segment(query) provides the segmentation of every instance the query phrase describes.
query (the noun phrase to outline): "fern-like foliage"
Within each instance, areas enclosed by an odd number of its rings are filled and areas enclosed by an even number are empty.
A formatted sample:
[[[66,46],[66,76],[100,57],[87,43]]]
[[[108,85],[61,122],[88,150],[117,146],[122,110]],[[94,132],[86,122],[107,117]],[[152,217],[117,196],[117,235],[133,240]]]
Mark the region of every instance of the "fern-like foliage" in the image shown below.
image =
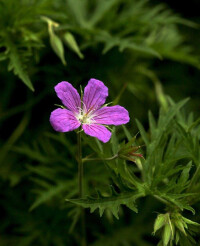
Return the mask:
[[[119,188],[124,187],[119,194],[113,188],[110,196],[101,193],[103,192],[98,192],[98,196],[79,199],[66,199],[69,201],[84,208],[89,208],[92,213],[98,208],[101,216],[107,208],[117,219],[120,216],[118,214],[120,205],[125,205],[136,213],[135,200],[145,196],[151,196],[157,200],[165,204],[169,213],[177,211],[182,212],[189,209],[194,215],[195,211],[192,206],[196,198],[198,202],[198,191],[194,187],[200,174],[198,166],[199,162],[199,141],[194,141],[194,130],[198,125],[199,120],[192,123],[191,116],[189,118],[185,117],[181,110],[188,101],[188,98],[177,103],[168,98],[167,100],[168,104],[167,108],[161,108],[158,121],[155,120],[151,112],[149,112],[149,132],[146,132],[141,123],[137,120],[137,124],[140,131],[141,137],[145,144],[146,150],[144,159],[136,159],[137,168],[141,173],[141,180],[134,175],[134,169],[122,160],[118,159],[105,161],[115,178],[114,179]],[[100,157],[104,158],[105,155],[115,155],[120,152],[120,149],[125,147],[124,143],[119,144],[114,129],[112,137],[110,151],[108,146],[100,146],[101,151],[97,151],[95,144],[90,144]],[[175,240],[173,232],[168,222],[164,221],[168,223],[165,227],[162,238],[165,245]],[[129,147],[135,143],[136,138],[131,136],[130,132],[124,127],[129,142],[125,145]],[[193,163],[197,164],[196,169],[191,177]],[[172,221],[179,230],[181,228],[173,217]],[[191,229],[187,232],[192,234]],[[192,242],[192,237],[188,242]],[[133,189],[130,193],[130,188]],[[122,190],[129,190],[128,192]]]
[[[194,66],[199,67],[199,60],[193,51],[192,47],[186,44],[184,36],[178,30],[179,24],[195,28],[195,24],[180,17],[172,13],[167,7],[162,4],[152,8],[146,0],[139,1],[123,0],[109,0],[95,1],[67,0],[66,4],[60,0],[55,5],[53,1],[31,1],[26,0],[17,2],[13,0],[8,1],[2,0],[0,4],[0,47],[2,47],[0,54],[0,61],[8,61],[8,70],[11,70],[33,91],[33,86],[30,79],[29,68],[31,58],[37,54],[37,59],[40,57],[38,52],[43,45],[41,40],[49,35],[51,48],[61,60],[64,65],[66,65],[65,50],[64,45],[78,55],[80,59],[84,59],[84,50],[96,46],[103,44],[102,54],[104,54],[110,51],[113,47],[118,47],[119,52],[130,51],[137,65],[138,55],[142,56],[147,61],[154,58],[166,58],[181,62],[185,62]],[[44,23],[45,19],[48,23],[48,33]]]
[[[146,159],[143,163],[144,173],[144,179],[149,185],[151,191],[154,190],[160,197],[165,199],[176,206],[178,206],[181,210],[188,209],[194,212],[194,211],[188,204],[187,200],[187,196],[193,195],[187,190],[188,194],[185,192],[188,187],[190,182],[189,177],[189,172],[191,168],[192,162],[185,163],[187,159],[191,159],[190,154],[184,151],[182,147],[182,137],[173,131],[175,127],[174,119],[179,111],[185,104],[189,100],[187,99],[175,104],[173,104],[167,111],[161,110],[160,116],[157,125],[151,113],[149,113],[150,131],[150,140],[142,125],[137,120],[137,124],[139,129],[142,137],[146,145]]]
[[[164,57],[192,64],[195,66],[199,66],[199,60],[193,56],[191,48],[186,46],[183,47],[184,39],[178,31],[177,28],[177,24],[187,25],[191,27],[195,27],[198,26],[189,21],[185,20],[174,14],[162,4],[158,5],[151,9],[148,4],[148,1],[144,0],[140,1],[112,0],[94,1],[92,4],[89,0],[83,3],[79,0],[72,1],[68,0],[67,3],[67,13],[70,17],[69,22],[71,26],[79,35],[83,35],[83,29],[87,32],[88,41],[82,45],[87,46],[91,45],[91,42],[100,43],[104,44],[103,54],[107,52],[114,47],[117,46],[121,52],[127,49],[142,53],[145,55],[151,55],[159,58]]]
[[[31,5],[26,1],[21,1],[17,2],[12,0],[10,1],[1,1],[0,8],[0,37],[2,50],[1,55],[1,60],[8,60],[8,71],[12,70],[32,91],[33,87],[28,72],[28,62],[31,56],[33,56],[33,50],[41,48],[41,42],[39,34],[35,30],[30,28],[30,25],[34,25],[37,21],[36,16],[36,10],[33,5]]]
[[[127,127],[113,127],[112,136],[110,143],[103,144],[94,138],[83,135],[84,156],[84,197],[78,200],[77,165],[74,156],[76,149],[72,142],[72,138],[67,135],[47,132],[29,145],[25,141],[11,148],[13,153],[19,155],[24,160],[23,172],[20,177],[15,172],[10,178],[12,185],[20,184],[21,180],[26,179],[30,189],[30,200],[26,206],[27,211],[29,209],[34,218],[27,218],[27,222],[20,226],[21,233],[28,236],[16,241],[26,246],[26,239],[29,244],[38,243],[42,245],[43,234],[47,235],[50,241],[51,237],[44,228],[45,220],[49,220],[48,215],[52,215],[51,208],[61,215],[56,224],[63,223],[63,217],[68,221],[66,229],[70,231],[69,240],[76,242],[76,237],[79,233],[79,221],[81,216],[80,207],[89,208],[92,213],[97,210],[102,218],[102,223],[109,224],[109,228],[115,222],[114,218],[124,218],[128,215],[131,221],[136,221],[134,225],[139,230],[137,234],[132,236],[130,232],[132,225],[127,224],[127,237],[125,241],[128,245],[134,244],[139,245],[153,245],[144,240],[146,234],[150,235],[153,230],[152,211],[163,213],[163,204],[166,215],[164,224],[155,231],[165,245],[169,245],[177,241],[180,245],[184,245],[184,241],[193,246],[194,239],[199,228],[192,218],[186,219],[196,212],[196,205],[199,200],[199,141],[200,137],[199,124],[199,118],[195,121],[192,115],[186,115],[183,109],[188,99],[175,103],[171,98],[166,98],[167,108],[161,108],[157,121],[149,111],[149,126],[146,130],[142,124],[137,120],[137,125],[141,133],[134,136]],[[145,146],[139,149],[145,158],[135,157],[135,164],[124,158],[106,158],[116,156],[123,151],[123,155],[129,154],[123,148],[134,148],[145,143]],[[125,229],[121,228],[115,229],[104,236],[95,236],[93,245],[100,245],[107,240],[109,245],[114,245],[113,235],[119,230],[121,236],[126,235]],[[44,208],[48,214],[43,216],[44,225],[39,222],[41,218],[37,218],[37,213],[43,213]],[[87,215],[88,226],[92,226],[95,215]],[[60,230],[55,232],[55,238],[59,238]],[[124,241],[119,238],[115,246]],[[191,211],[191,215],[184,214],[186,210]],[[62,243],[68,243],[68,239],[62,239]],[[25,216],[23,207],[19,212]],[[111,187],[110,193],[106,187]],[[27,226],[28,221],[32,226]],[[3,170],[7,170],[6,164]],[[8,157],[9,163],[12,158]],[[66,197],[68,202],[64,201]],[[145,224],[145,228],[141,224]]]

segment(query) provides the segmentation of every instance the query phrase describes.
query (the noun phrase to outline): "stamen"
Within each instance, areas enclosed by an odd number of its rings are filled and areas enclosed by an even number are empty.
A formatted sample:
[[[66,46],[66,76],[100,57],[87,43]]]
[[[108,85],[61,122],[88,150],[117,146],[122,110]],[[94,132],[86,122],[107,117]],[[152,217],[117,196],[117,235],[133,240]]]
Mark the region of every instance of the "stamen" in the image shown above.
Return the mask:
[[[79,107],[78,108],[79,113],[77,114],[76,115],[77,120],[81,122],[81,124],[90,124],[94,123],[94,120],[93,119],[95,115],[92,113],[96,110],[92,110],[87,112],[86,109],[87,108],[83,108]],[[82,101],[83,105],[85,104]]]

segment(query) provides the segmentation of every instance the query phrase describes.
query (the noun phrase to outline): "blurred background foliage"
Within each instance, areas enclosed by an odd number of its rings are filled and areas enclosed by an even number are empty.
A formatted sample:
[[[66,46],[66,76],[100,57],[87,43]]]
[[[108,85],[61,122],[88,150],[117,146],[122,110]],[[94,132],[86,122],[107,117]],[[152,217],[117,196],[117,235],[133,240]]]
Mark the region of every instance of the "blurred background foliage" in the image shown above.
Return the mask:
[[[56,0],[0,0],[0,73],[1,79],[0,102],[0,125],[1,129],[0,170],[1,199],[0,203],[2,220],[0,227],[0,245],[59,245],[79,245],[80,238],[78,220],[81,211],[72,204],[66,203],[65,198],[77,198],[77,165],[74,155],[76,151],[76,133],[60,134],[53,132],[49,123],[49,115],[54,108],[54,104],[59,102],[52,87],[62,80],[70,81],[78,90],[80,84],[84,86],[91,77],[104,81],[109,88],[109,101],[125,106],[130,112],[131,122],[126,126],[133,137],[138,131],[135,120],[137,117],[148,130],[148,110],[151,110],[157,119],[160,106],[167,107],[168,103],[165,93],[177,101],[187,97],[191,98],[185,109],[186,115],[193,111],[195,120],[199,114],[199,86],[200,69],[199,28],[200,18],[197,10],[200,6],[199,1],[191,0],[189,6],[171,1],[166,2],[155,0]],[[91,245],[131,245],[146,246],[154,245],[160,240],[152,235],[154,221],[157,213],[164,213],[164,206],[152,197],[139,199],[137,206],[140,213],[137,214],[125,208],[120,209],[120,220],[116,220],[107,209],[100,221],[98,213],[91,214],[86,210],[88,241]],[[96,187],[106,194],[111,178],[108,166],[99,163],[95,164],[87,163],[85,167],[85,194],[93,194]],[[101,148],[85,139],[85,155],[91,152],[89,147]],[[123,139],[123,131],[121,127],[116,134]],[[184,126],[191,125],[191,119],[184,122]],[[198,212],[192,219],[199,222]],[[200,210],[198,201],[195,205],[196,212]],[[115,148],[113,140],[110,146],[105,148]]]

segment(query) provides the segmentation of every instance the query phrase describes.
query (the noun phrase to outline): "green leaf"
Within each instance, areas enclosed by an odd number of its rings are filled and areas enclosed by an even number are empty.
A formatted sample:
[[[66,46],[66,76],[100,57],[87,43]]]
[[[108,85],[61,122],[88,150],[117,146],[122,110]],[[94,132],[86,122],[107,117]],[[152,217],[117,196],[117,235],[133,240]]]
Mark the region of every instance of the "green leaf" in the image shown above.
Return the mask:
[[[149,145],[149,142],[146,131],[145,130],[141,123],[140,124],[139,120],[136,119],[136,123],[137,125],[143,140],[144,141],[146,146]]]
[[[90,25],[94,26],[96,24],[101,20],[102,20],[104,16],[108,13],[109,13],[108,11],[116,5],[117,1],[115,0],[100,0],[102,1],[97,1],[97,5],[95,9],[94,13],[90,19],[89,24],[90,22]]]
[[[45,188],[47,189],[39,191],[39,195],[36,200],[32,205],[29,210],[30,211],[34,210],[36,208],[43,203],[47,202],[57,195],[61,193],[62,192],[66,191],[66,190],[69,186],[69,182],[59,182],[58,184],[54,186],[55,185],[49,185],[46,183],[47,186]]]
[[[113,128],[111,139],[112,150],[113,154],[116,154],[118,152],[119,144],[116,134],[116,128]]]
[[[7,59],[7,56],[4,54],[0,54],[0,61],[3,61]]]
[[[189,100],[189,98],[187,98],[181,101],[176,104],[172,105],[167,112],[168,113],[164,112],[161,113],[161,117],[159,118],[158,127],[163,128],[164,131],[167,128],[171,121],[174,117],[180,110]]]
[[[130,133],[125,125],[122,125],[122,127],[126,136],[129,141],[133,138],[132,137]]]
[[[189,178],[189,173],[192,166],[192,162],[191,160],[183,170],[178,181],[178,184],[183,186],[184,188],[184,186],[188,180]]]
[[[151,135],[152,136],[156,135],[155,134],[156,124],[155,120],[151,111],[148,112],[149,123]]]
[[[103,33],[103,35],[101,38],[102,41],[105,42],[105,46],[103,50],[103,54],[107,53],[109,50],[116,46],[120,47],[119,48],[119,51],[122,52],[126,49],[129,49],[134,51],[141,52],[148,55],[152,55],[160,59],[162,59],[161,55],[155,50],[154,49],[143,44],[139,44],[135,43],[132,39],[128,38],[121,38],[117,36],[113,36],[108,33]]]
[[[152,48],[145,45],[137,44],[133,42],[129,41],[129,42],[124,41],[120,41],[120,45],[119,48],[120,52],[125,51],[123,50],[128,48],[135,51],[144,53],[150,55],[152,55],[160,59],[162,59],[162,57],[157,51]]]
[[[154,140],[150,143],[152,144],[147,144],[149,143],[146,132],[145,131],[142,125],[137,121],[136,122],[141,133],[143,139],[148,146],[147,151],[148,155],[152,154],[155,150],[156,152],[158,148],[158,146],[161,146],[161,140],[164,140],[164,136],[166,135],[169,128],[169,126],[176,115],[177,114],[178,114],[181,108],[187,103],[189,99],[187,98],[181,101],[176,104],[172,105],[167,112],[161,110],[157,126],[157,131],[155,130],[153,135],[150,137]]]
[[[185,222],[188,224],[189,224],[196,226],[200,226],[200,224],[191,220],[188,219],[182,216],[182,218],[184,221]]]
[[[88,24],[85,17],[86,15],[86,9],[87,1],[77,0],[68,0],[66,3],[68,8],[70,12],[71,17],[75,20],[76,23],[82,27],[84,27],[88,26]]]
[[[61,60],[64,65],[66,65],[66,62],[64,54],[64,49],[63,44],[60,38],[52,31],[50,35],[50,43],[54,51]]]
[[[66,32],[63,36],[63,38],[65,42],[69,47],[72,50],[82,59],[84,58],[83,54],[82,54],[76,41],[72,33],[68,32]]]
[[[8,68],[9,72],[11,70],[13,70],[14,74],[18,76],[28,87],[30,89],[33,91],[34,91],[33,85],[32,84],[25,67],[24,66],[23,62],[22,64],[22,59],[18,51],[13,44],[9,41],[9,43],[7,43],[7,54],[10,60],[9,63]]]
[[[198,125],[200,124],[200,118],[199,118],[194,122],[189,125],[191,126],[188,126],[187,132],[191,131],[191,129],[192,129]]]
[[[140,197],[143,196],[142,194],[133,192],[117,194],[113,194],[113,192],[112,191],[112,196],[106,197],[102,196],[99,192],[99,197],[97,198],[89,197],[85,199],[67,199],[65,200],[81,206],[84,208],[90,208],[90,212],[92,213],[93,212],[97,209],[99,209],[100,216],[102,216],[105,210],[106,209],[110,210],[114,216],[118,219],[119,219],[119,214],[118,216],[120,205],[125,205],[130,209],[135,212],[137,212],[137,209],[135,205],[135,200]]]
[[[187,200],[184,200],[185,197],[193,195],[194,194],[185,193],[187,194],[163,194],[160,196],[167,200],[171,202],[171,203],[175,205],[182,211],[185,209],[192,212],[194,214],[195,214],[195,210],[189,205],[188,204]]]

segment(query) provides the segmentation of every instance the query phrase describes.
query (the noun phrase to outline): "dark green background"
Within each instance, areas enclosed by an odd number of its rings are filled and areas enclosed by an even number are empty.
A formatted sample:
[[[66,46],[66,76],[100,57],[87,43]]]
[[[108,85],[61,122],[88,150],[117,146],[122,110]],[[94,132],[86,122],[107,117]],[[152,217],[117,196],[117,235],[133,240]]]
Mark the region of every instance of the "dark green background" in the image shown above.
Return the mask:
[[[78,90],[80,85],[85,86],[90,78],[96,78],[103,81],[109,89],[109,97],[107,102],[114,101],[124,86],[126,87],[121,96],[118,103],[126,108],[130,113],[131,120],[127,127],[135,135],[138,131],[134,119],[137,118],[147,127],[147,110],[151,110],[156,117],[159,109],[159,95],[156,91],[153,82],[146,75],[138,73],[136,66],[147,68],[155,74],[162,85],[164,93],[177,101],[186,97],[192,98],[186,108],[186,112],[194,111],[195,117],[199,117],[199,88],[200,70],[189,62],[184,60],[176,61],[164,55],[162,60],[156,57],[129,49],[125,49],[122,53],[116,46],[102,56],[104,44],[100,43],[88,44],[84,47],[86,34],[72,30],[78,44],[82,44],[81,49],[85,58],[81,60],[76,54],[65,46],[65,55],[68,65],[64,66],[51,48],[47,31],[47,27],[44,22],[40,28],[42,35],[42,42],[44,46],[31,56],[27,62],[27,70],[35,90],[31,92],[22,81],[10,71],[7,70],[8,59],[1,62],[0,73],[1,84],[0,91],[0,143],[1,147],[0,154],[0,209],[1,213],[0,234],[0,246],[47,245],[79,245],[79,225],[76,225],[73,232],[69,235],[69,229],[71,225],[73,215],[68,216],[73,206],[68,204],[64,200],[76,185],[76,180],[68,190],[60,188],[56,192],[54,188],[63,180],[69,180],[76,176],[77,166],[73,153],[76,154],[76,138],[75,133],[67,133],[64,137],[54,132],[49,123],[49,115],[55,108],[54,104],[60,103],[54,91],[54,86],[59,82],[65,80],[71,82]],[[151,234],[156,213],[163,211],[164,207],[151,198],[145,198],[138,202],[139,213],[135,214],[124,208],[120,221],[105,215],[101,219],[97,213],[91,214],[86,210],[86,218],[88,241],[92,245],[112,245],[113,238],[121,237],[126,239],[130,244],[136,246],[155,245],[159,240]],[[164,1],[174,13],[179,13],[182,17],[200,24],[200,18],[199,14],[200,2],[196,0],[192,0],[186,3],[178,1]],[[178,32],[186,41],[182,42],[179,46],[189,45],[192,49],[190,56],[199,61],[200,55],[200,28],[191,28],[183,25],[175,24]],[[51,1],[46,1],[49,10],[43,13],[64,25],[66,20],[59,13],[65,14],[65,10],[61,8],[64,1],[59,1],[56,7]],[[109,183],[110,179],[104,166],[91,171],[91,167],[87,165],[84,171],[97,176],[104,174],[106,179],[100,184],[104,189]],[[29,209],[41,193],[46,191],[43,182],[48,184],[49,191],[53,190],[53,196],[47,192],[46,200],[30,212]],[[152,11],[161,1],[150,1],[147,5]],[[105,23],[109,23],[109,13],[107,13],[104,21],[100,25],[102,29],[107,28]],[[50,175],[51,179],[40,173],[40,169]],[[0,48],[0,52],[4,52],[5,48],[3,44]],[[99,181],[98,179],[92,188],[98,187]],[[199,213],[192,219],[199,221]],[[74,190],[72,196],[76,197],[78,191]],[[117,34],[119,30],[113,30],[113,34]],[[62,139],[66,139],[66,143],[62,145]],[[60,141],[52,139],[58,136]],[[18,4],[20,9],[21,0]],[[119,6],[119,17],[121,12]],[[200,209],[198,204],[196,210]]]

